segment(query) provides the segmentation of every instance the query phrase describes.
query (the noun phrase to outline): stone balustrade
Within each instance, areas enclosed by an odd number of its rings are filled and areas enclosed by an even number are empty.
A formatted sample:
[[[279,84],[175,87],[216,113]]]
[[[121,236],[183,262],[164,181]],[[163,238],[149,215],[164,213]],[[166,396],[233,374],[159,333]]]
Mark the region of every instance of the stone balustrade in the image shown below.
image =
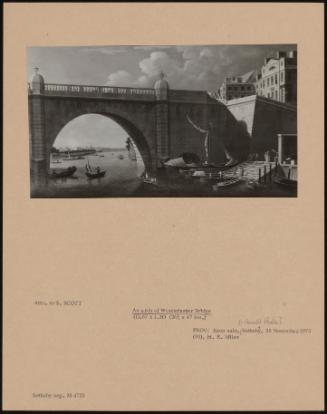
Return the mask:
[[[61,84],[54,84],[46,83],[44,86],[44,90],[43,95],[50,96],[88,97],[109,98],[125,99],[148,100],[155,100],[155,93],[154,89],[148,88],[134,88],[122,87],[100,86],[83,85]],[[28,84],[28,90],[30,94],[34,94],[30,84]]]
[[[110,98],[128,100],[141,100],[152,101],[156,99],[155,90],[152,88],[139,88],[123,87],[103,86],[81,85],[44,83],[44,90],[41,94],[48,96],[86,97],[105,98]],[[169,90],[169,101],[181,102],[206,103],[209,96],[206,91]],[[33,95],[32,84],[28,83],[28,94]]]

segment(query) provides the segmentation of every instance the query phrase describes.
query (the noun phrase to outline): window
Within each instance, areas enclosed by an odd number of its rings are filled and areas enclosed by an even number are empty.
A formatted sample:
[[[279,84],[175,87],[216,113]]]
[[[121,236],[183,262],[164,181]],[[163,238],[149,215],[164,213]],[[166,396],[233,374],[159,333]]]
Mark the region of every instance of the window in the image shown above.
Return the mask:
[[[271,76],[271,85],[275,84],[274,83],[274,78],[275,77]]]
[[[269,86],[269,78],[267,78],[267,86]]]
[[[241,90],[244,91],[244,86],[241,86]]]
[[[264,79],[262,83],[264,89],[265,86],[265,81]]]
[[[278,100],[278,92],[276,89],[275,94],[275,99]]]
[[[247,90],[251,90],[251,87],[249,86],[247,86]]]
[[[275,83],[277,86],[278,82],[278,77],[276,73],[275,75]]]
[[[280,82],[283,83],[284,81],[284,72],[281,72],[280,75]]]

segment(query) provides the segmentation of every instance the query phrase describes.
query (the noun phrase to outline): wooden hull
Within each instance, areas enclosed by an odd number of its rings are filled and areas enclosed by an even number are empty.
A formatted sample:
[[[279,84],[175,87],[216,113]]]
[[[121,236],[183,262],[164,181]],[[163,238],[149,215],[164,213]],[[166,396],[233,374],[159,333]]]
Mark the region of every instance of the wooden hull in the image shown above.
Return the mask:
[[[54,179],[61,178],[65,178],[70,177],[76,172],[77,168],[74,166],[70,167],[69,167],[66,169],[58,172],[54,171],[50,174],[50,178]]]
[[[216,190],[220,188],[228,187],[237,184],[241,182],[240,178],[231,178],[226,180],[220,181],[213,186],[213,189]]]
[[[107,171],[101,171],[97,173],[93,173],[87,172],[85,173],[86,175],[89,179],[100,178],[104,176],[106,172]]]

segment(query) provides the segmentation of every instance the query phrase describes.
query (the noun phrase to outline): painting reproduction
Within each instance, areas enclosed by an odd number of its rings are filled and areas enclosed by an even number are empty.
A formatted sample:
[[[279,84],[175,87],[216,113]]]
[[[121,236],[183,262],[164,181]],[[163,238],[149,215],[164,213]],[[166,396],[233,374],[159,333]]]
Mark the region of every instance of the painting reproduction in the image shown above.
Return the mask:
[[[30,154],[30,193],[32,198],[143,197],[296,197],[298,172],[297,149],[297,44],[259,44],[255,45],[167,45],[48,47],[28,47],[27,60]]]

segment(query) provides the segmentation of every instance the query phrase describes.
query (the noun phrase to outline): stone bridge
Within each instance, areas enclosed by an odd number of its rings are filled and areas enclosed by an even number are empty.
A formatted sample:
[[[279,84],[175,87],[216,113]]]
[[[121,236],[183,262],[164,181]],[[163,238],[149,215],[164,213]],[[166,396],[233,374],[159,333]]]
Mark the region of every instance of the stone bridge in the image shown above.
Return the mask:
[[[40,74],[36,73],[28,87],[29,118],[30,126],[30,155],[32,176],[46,177],[50,162],[50,151],[58,134],[65,125],[75,118],[87,114],[100,114],[110,118],[118,123],[134,141],[142,157],[146,169],[154,173],[163,160],[177,156],[184,152],[194,152],[204,160],[205,155],[204,140],[205,134],[192,126],[189,119],[200,128],[210,132],[209,145],[209,162],[221,162],[225,160],[224,147],[228,147],[231,152],[236,149],[244,154],[248,153],[249,142],[246,126],[238,123],[224,105],[213,98],[205,91],[171,90],[163,76],[155,83],[154,88],[133,88],[102,86],[52,84],[46,83]]]

